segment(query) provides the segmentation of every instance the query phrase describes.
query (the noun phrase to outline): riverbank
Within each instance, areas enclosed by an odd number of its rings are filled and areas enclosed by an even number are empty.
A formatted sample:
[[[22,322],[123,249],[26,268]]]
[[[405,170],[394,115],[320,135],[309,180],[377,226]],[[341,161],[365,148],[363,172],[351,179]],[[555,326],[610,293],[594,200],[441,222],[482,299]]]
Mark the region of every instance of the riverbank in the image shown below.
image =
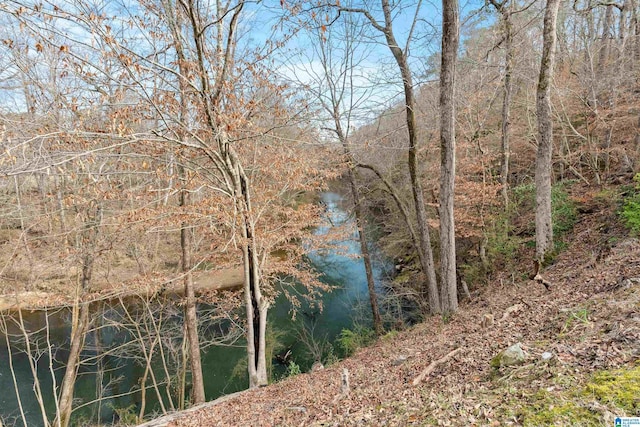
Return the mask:
[[[462,304],[460,310],[446,321],[437,316],[404,332],[392,332],[350,358],[334,364],[321,371],[302,374],[264,388],[255,389],[212,406],[206,406],[169,420],[161,419],[146,425],[182,427],[265,425],[491,425],[612,425],[615,416],[639,416],[640,361],[640,240],[621,234],[612,234],[614,217],[596,212],[582,217],[574,230],[569,246],[544,273],[551,290],[532,280],[511,280],[507,273]],[[492,366],[492,361],[497,354],[517,342],[524,351],[525,359],[512,366]],[[349,386],[344,386],[344,372],[348,372]],[[594,258],[594,250],[602,255]]]
[[[91,302],[100,300],[107,301],[119,298],[125,298],[137,295],[152,295],[160,291],[166,294],[178,296],[184,294],[184,285],[180,277],[168,282],[153,276],[140,276],[116,285],[111,284],[99,286],[84,296],[83,301]],[[24,291],[0,295],[0,312],[6,311],[25,310],[41,310],[74,305],[74,295],[53,290],[51,291]],[[199,271],[194,273],[194,287],[196,294],[200,294],[212,291],[228,290],[241,287],[244,282],[243,271],[241,267],[236,267],[218,271],[208,272]]]

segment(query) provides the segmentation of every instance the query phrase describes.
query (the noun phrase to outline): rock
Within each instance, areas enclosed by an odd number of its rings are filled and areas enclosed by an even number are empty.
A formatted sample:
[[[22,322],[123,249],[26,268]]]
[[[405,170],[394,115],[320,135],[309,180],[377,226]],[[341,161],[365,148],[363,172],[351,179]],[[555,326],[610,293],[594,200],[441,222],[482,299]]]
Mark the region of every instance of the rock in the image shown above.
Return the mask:
[[[319,361],[315,361],[317,362],[314,362],[311,368],[311,371],[314,372],[320,371],[325,369],[323,364]]]
[[[506,366],[511,366],[521,364],[525,361],[526,357],[524,352],[521,347],[521,343],[516,343],[505,350],[501,352],[497,355],[491,360],[491,366],[495,368],[500,368]]]
[[[553,358],[553,353],[549,352],[543,352],[541,356],[542,360],[547,361]]]
[[[407,361],[408,357],[405,355],[399,355],[392,363],[393,366],[397,366]]]

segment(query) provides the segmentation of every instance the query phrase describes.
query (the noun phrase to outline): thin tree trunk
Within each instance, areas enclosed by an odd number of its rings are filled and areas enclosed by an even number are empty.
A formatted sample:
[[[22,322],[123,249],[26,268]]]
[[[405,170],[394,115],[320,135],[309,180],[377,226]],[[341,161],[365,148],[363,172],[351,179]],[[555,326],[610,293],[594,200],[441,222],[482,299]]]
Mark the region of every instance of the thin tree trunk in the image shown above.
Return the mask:
[[[266,357],[266,338],[267,316],[269,305],[268,301],[263,298],[261,290],[261,275],[259,269],[258,255],[253,224],[250,216],[251,210],[251,200],[248,188],[247,176],[242,168],[236,155],[227,144],[224,151],[227,153],[235,194],[234,194],[236,206],[243,222],[241,229],[243,241],[242,247],[245,282],[244,287],[246,312],[247,316],[247,348],[249,383],[250,388],[268,385],[268,380]]]
[[[442,55],[442,62],[440,74],[441,149],[440,204],[441,293],[442,312],[451,313],[457,311],[458,305],[456,275],[456,260],[454,214],[455,164],[455,77],[459,36],[458,30],[459,20],[459,8],[457,0],[443,0]]]
[[[441,304],[439,295],[428,226],[422,185],[417,160],[417,147],[418,143],[417,126],[415,115],[416,104],[411,73],[406,55],[399,46],[395,38],[392,27],[391,9],[388,0],[382,0],[382,5],[385,18],[385,26],[383,30],[388,46],[392,53],[401,73],[403,84],[405,99],[406,123],[409,136],[408,164],[415,207],[420,245],[419,257],[422,269],[426,277],[426,292],[431,314],[441,312]]]
[[[374,327],[375,331],[378,336],[382,335],[383,331],[383,327],[378,304],[370,255],[364,230],[364,217],[360,201],[360,195],[356,184],[353,166],[349,167],[349,178],[352,196],[354,203],[356,222],[359,238],[360,247],[364,263],[370,301],[372,311]],[[345,141],[344,142],[345,151],[351,156]]]
[[[80,359],[80,355],[84,345],[85,338],[89,323],[89,304],[82,304],[78,300],[74,308],[74,320],[71,333],[71,345],[67,362],[65,368],[65,374],[61,384],[61,392],[59,400],[59,405],[60,409],[59,418],[56,424],[62,427],[66,427],[69,425],[73,406],[73,397],[75,385]]]
[[[184,276],[184,286],[186,302],[185,307],[185,318],[189,349],[189,357],[192,376],[192,394],[191,399],[193,404],[205,403],[204,379],[203,379],[198,332],[198,320],[196,308],[196,301],[194,289],[192,271],[191,248],[192,247],[190,230],[187,223],[183,221],[181,228],[182,268]],[[180,206],[184,208],[189,204],[189,196],[188,191],[185,187],[185,175],[184,168],[180,165],[179,170],[182,186],[180,193]]]
[[[351,152],[348,141],[340,121],[340,105],[335,96],[332,97],[333,108],[332,112],[337,134],[340,141],[343,147],[343,151],[350,163],[348,173],[348,177],[354,205],[354,210],[361,252],[364,264],[375,333],[379,336],[383,334],[383,326],[378,303],[370,255],[366,236],[364,230],[364,216],[360,200],[360,195],[356,184],[355,167],[355,161]]]
[[[536,190],[536,214],[535,218],[536,232],[536,260],[542,264],[547,256],[553,249],[553,240],[551,194],[552,152],[553,138],[553,126],[551,112],[551,85],[554,65],[556,38],[556,22],[560,0],[548,0],[544,17],[543,48],[537,93],[537,108],[539,137],[536,160],[535,178]]]
[[[501,162],[501,173],[500,180],[502,187],[502,193],[505,209],[508,207],[509,197],[508,189],[509,183],[508,178],[509,174],[510,152],[510,111],[513,85],[512,78],[513,58],[514,54],[513,49],[513,31],[511,19],[511,12],[504,9],[500,11],[503,20],[504,30],[505,62],[504,93],[502,111],[502,129],[501,152],[502,157]],[[511,9],[512,2],[509,6]]]
[[[635,69],[635,63],[640,62],[640,19],[638,19],[637,7],[635,0],[630,0],[630,4],[632,12],[630,35],[632,33],[634,37],[633,50],[632,56],[634,63],[633,69]]]
[[[192,271],[191,237],[188,223],[182,222],[181,229],[182,268],[184,276],[186,334],[188,338],[189,356],[192,379],[192,404],[198,404],[206,401],[203,376],[198,333],[198,321]],[[171,16],[171,27],[173,34],[180,73],[184,76],[188,75],[187,62],[180,36],[183,25],[181,10],[170,2],[166,3],[167,14]],[[179,116],[183,127],[187,128],[188,118],[188,94],[189,88],[184,79],[179,79],[180,93],[180,112]],[[177,164],[177,169],[181,186],[179,200],[179,205],[183,208],[189,204],[189,195],[185,180],[186,176],[184,166]],[[172,153],[169,157],[169,169],[172,170],[177,161]],[[178,133],[179,140],[184,140],[186,136],[186,130],[181,128]],[[173,180],[171,172],[169,188]]]
[[[65,427],[69,425],[73,404],[73,396],[77,374],[80,363],[80,358],[89,324],[89,312],[90,308],[88,303],[81,303],[81,297],[89,288],[92,279],[93,269],[102,219],[102,206],[96,201],[92,201],[87,209],[92,211],[95,202],[95,212],[88,212],[82,232],[80,236],[79,246],[83,253],[82,262],[82,272],[74,306],[69,355],[65,368],[65,374],[62,382],[59,403],[60,411],[57,418],[57,422],[60,427]]]
[[[605,17],[603,25],[602,39],[602,43],[600,49],[598,63],[598,74],[600,77],[604,73],[605,69],[610,57],[611,43],[612,38],[613,16],[613,5],[608,5],[606,8]]]

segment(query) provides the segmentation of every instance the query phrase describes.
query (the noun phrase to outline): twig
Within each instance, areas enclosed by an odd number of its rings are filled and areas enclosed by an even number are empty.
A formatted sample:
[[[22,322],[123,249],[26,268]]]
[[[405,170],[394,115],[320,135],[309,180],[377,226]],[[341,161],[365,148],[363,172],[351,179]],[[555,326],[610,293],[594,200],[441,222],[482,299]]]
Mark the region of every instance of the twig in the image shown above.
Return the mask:
[[[531,305],[525,301],[522,297],[519,297],[520,302],[523,303],[526,307],[530,309],[531,307]]]
[[[461,347],[453,350],[446,355],[439,359],[432,362],[413,380],[413,385],[415,386],[422,382],[437,366],[449,360],[463,348]]]

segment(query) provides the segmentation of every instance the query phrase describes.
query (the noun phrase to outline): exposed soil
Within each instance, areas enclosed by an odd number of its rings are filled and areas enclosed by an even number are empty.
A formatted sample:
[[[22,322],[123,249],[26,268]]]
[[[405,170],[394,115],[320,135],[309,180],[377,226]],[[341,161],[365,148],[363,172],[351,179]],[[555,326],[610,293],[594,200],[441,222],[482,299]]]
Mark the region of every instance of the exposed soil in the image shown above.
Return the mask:
[[[551,291],[531,280],[498,280],[462,304],[460,309],[448,322],[437,316],[404,332],[389,334],[350,358],[316,372],[303,374],[266,387],[245,392],[219,402],[211,402],[174,419],[159,419],[148,425],[198,426],[419,425],[613,425],[613,415],[625,415],[619,406],[582,392],[595,371],[630,365],[640,359],[640,241],[629,236],[619,225],[611,208],[585,195],[582,212],[568,247],[542,275],[552,284]],[[493,369],[489,362],[501,351],[519,341],[528,356],[523,365]],[[575,408],[584,418],[558,412],[558,418],[532,418],[530,411]],[[424,369],[455,349],[461,349],[447,361],[439,364],[417,385],[412,384]],[[350,392],[341,393],[341,376],[346,368],[350,378]],[[482,318],[488,314],[493,315],[494,323],[482,328]],[[551,360],[542,360],[542,352],[552,353]]]

